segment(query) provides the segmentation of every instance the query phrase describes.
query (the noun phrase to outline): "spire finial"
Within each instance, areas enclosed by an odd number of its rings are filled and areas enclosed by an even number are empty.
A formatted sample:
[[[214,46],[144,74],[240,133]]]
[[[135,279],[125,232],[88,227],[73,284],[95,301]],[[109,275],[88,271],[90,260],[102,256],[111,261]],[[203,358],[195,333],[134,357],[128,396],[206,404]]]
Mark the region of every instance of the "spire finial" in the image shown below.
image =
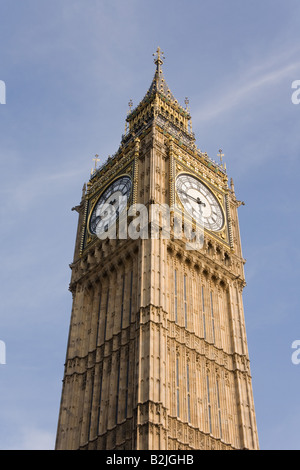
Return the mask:
[[[165,59],[163,51],[161,51],[160,47],[158,47],[155,54],[152,55],[155,57],[156,57],[154,61],[155,65],[156,63],[157,70],[159,70],[160,66],[161,65],[163,64],[163,60],[161,59]]]
[[[94,174],[97,168],[97,164],[100,160],[98,157],[100,156],[97,154],[96,153],[95,158],[93,158],[93,161],[95,161],[95,168],[92,168],[91,173],[92,176],[93,174],[93,172]]]
[[[224,157],[224,154],[222,153],[222,149],[219,149],[219,154],[221,166],[222,164],[223,166],[223,162],[222,157]]]
[[[235,191],[233,179],[231,176],[230,184],[232,192],[234,193]]]

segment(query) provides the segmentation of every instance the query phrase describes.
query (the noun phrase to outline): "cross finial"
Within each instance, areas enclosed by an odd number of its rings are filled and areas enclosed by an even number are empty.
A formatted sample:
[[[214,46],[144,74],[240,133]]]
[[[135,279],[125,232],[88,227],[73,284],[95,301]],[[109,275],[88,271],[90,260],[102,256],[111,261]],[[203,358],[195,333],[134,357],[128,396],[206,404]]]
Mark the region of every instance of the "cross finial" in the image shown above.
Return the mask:
[[[128,104],[130,112],[129,110],[130,114],[133,106],[133,102],[131,98]]]
[[[156,55],[154,62],[156,65],[158,70],[160,66],[161,65],[163,64],[163,60],[161,59],[165,59],[163,51],[161,51],[160,47],[158,47],[155,54],[153,54],[154,58]]]
[[[222,157],[225,155],[222,153],[222,149],[219,149],[219,154],[221,165],[223,163],[222,161]]]
[[[187,111],[188,109],[189,101],[188,97],[185,97],[185,102],[184,100],[186,107]]]
[[[100,156],[97,154],[96,154],[94,159],[93,157],[93,161],[95,161],[95,168],[92,168],[91,173],[92,175],[96,170],[97,164],[100,160],[98,157]]]
[[[98,157],[100,156],[97,154],[96,153],[95,158],[93,158],[93,161],[95,161],[95,170],[97,165],[97,164],[100,160]]]

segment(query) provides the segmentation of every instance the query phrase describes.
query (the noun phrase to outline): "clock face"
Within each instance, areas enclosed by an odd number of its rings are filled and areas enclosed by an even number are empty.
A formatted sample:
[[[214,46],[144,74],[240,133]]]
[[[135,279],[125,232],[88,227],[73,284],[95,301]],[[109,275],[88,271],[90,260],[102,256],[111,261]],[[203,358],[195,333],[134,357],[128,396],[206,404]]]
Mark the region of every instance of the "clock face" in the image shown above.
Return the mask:
[[[98,234],[106,232],[108,228],[112,225],[127,206],[128,199],[131,193],[132,183],[130,176],[122,176],[114,181],[102,194],[95,205],[90,218],[89,229],[92,234]]]
[[[224,226],[224,215],[218,200],[208,187],[195,177],[187,174],[182,174],[177,177],[176,182],[176,190],[179,198],[185,209],[188,213],[191,216],[198,222],[204,225],[205,228],[211,231],[218,231]]]

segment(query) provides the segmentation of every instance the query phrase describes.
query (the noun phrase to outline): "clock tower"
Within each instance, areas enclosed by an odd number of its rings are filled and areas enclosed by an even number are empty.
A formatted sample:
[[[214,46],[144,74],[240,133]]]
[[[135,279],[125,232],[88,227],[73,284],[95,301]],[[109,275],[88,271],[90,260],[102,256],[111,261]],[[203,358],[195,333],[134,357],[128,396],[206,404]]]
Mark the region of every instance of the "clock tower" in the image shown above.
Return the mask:
[[[88,183],[84,186],[80,204],[74,208],[79,215],[70,287],[73,300],[56,443],[56,449],[126,450],[259,449],[243,308],[242,293],[245,281],[237,210],[241,203],[236,197],[233,182],[229,183],[224,163],[216,163],[196,146],[187,99],[183,108],[169,90],[162,71],[162,53],[158,47],[155,57],[156,70],[151,84],[143,100],[133,110],[131,102],[119,150],[100,167],[93,170]],[[201,227],[197,245],[191,244],[196,225]],[[182,230],[187,219],[190,230]]]

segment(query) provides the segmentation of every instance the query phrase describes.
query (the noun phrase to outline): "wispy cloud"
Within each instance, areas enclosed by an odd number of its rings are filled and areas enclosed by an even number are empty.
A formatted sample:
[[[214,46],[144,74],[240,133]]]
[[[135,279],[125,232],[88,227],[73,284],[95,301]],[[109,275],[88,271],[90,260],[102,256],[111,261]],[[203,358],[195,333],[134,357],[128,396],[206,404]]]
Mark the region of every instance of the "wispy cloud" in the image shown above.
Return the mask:
[[[69,170],[63,170],[51,173],[45,170],[43,173],[37,172],[21,179],[16,187],[8,184],[2,187],[1,192],[3,201],[6,201],[6,205],[1,205],[1,212],[4,216],[8,211],[10,214],[24,212],[42,200],[50,196],[55,197],[61,190],[65,191],[67,186],[70,185],[76,187],[82,179],[83,169],[79,168]]]
[[[294,61],[287,64],[278,61],[274,64],[275,61],[273,57],[269,62],[265,64],[255,65],[246,70],[242,77],[234,81],[232,85],[226,89],[222,88],[222,92],[218,93],[218,97],[214,96],[212,101],[210,96],[208,103],[193,113],[193,121],[197,124],[202,121],[213,119],[241,105],[244,107],[246,102],[252,99],[254,95],[269,88],[273,87],[292,74],[296,77],[297,71],[300,71],[300,61]]]

